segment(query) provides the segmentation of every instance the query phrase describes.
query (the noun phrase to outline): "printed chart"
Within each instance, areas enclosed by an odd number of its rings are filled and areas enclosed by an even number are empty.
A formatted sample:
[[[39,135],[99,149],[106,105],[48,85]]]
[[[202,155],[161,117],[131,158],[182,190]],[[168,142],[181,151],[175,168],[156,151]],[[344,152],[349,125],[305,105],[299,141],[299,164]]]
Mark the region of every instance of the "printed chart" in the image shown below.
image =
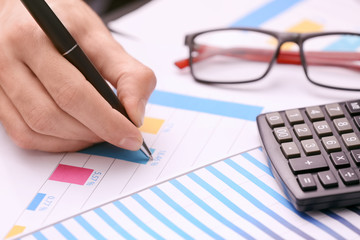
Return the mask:
[[[282,239],[360,239],[360,207],[355,207],[333,210],[315,211],[302,213],[295,210],[276,183],[268,166],[264,155],[261,149],[254,149],[249,152],[206,166],[130,196],[104,205],[40,230],[24,237],[22,239],[129,239]]]
[[[255,117],[262,111],[262,107],[246,105],[188,96],[160,91],[155,91],[151,98],[144,124],[141,129],[145,140],[153,153],[154,161],[148,161],[140,151],[134,152],[120,149],[105,143],[86,149],[80,153],[68,153],[63,156],[55,169],[49,169],[49,177],[36,194],[6,237],[11,237],[54,222],[102,203],[144,188],[209,162],[221,159],[249,148],[249,142],[245,142],[244,135],[256,131]]]

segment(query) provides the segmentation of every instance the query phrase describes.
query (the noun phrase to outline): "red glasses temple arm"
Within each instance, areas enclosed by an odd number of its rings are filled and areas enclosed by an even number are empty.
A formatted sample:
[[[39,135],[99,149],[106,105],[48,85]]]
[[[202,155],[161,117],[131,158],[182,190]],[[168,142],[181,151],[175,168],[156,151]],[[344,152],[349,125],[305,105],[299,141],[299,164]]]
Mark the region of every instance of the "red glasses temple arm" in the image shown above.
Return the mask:
[[[270,61],[274,54],[273,50],[264,49],[244,48],[236,48],[224,49],[216,47],[205,46],[201,46],[198,51],[198,56],[194,57],[193,60],[194,62],[198,62],[216,55],[223,55],[235,57],[255,61],[263,61],[270,62]],[[337,66],[349,68],[352,68],[356,70],[360,70],[360,66],[350,62],[360,60],[360,53],[348,52],[309,52],[306,54],[307,64],[310,65],[318,65]],[[287,64],[296,64],[300,65],[301,63],[299,52],[290,51],[284,50],[280,50],[277,60],[278,63]],[[176,66],[181,69],[189,66],[189,59],[185,59],[175,62]]]

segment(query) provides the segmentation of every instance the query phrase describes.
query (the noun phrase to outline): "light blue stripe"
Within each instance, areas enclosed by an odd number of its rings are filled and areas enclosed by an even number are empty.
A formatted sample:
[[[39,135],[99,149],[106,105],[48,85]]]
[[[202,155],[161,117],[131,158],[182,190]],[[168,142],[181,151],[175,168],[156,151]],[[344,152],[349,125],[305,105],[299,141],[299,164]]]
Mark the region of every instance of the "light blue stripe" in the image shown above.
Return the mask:
[[[267,185],[249,172],[236,163],[232,160],[227,158],[224,162],[258,186],[265,191],[280,203],[287,208],[292,211],[299,216],[315,225],[326,232],[333,236],[334,236],[338,239],[342,239],[344,238],[332,229],[305,213],[297,211],[291,204],[288,199],[285,198],[280,194]]]
[[[27,210],[35,211],[36,209],[39,205],[46,195],[46,194],[41,193],[37,193],[37,194],[27,208]]]
[[[302,214],[296,210],[287,199],[270,187],[264,183],[259,179],[243,168],[232,160],[231,159],[227,159],[223,161],[235,170],[265,191],[279,202],[290,210],[298,214],[298,213]]]
[[[135,194],[131,197],[135,200],[141,205],[155,217],[171,229],[179,235],[185,239],[193,239],[193,238],[177,226],[167,218],[163,215],[146,201],[138,194]]]
[[[98,208],[93,210],[99,217],[100,217],[113,229],[122,236],[127,239],[134,239],[134,240],[136,239],[125,230],[114,220],[104,211],[100,208]]]
[[[80,215],[79,215],[75,217],[74,216],[74,220],[78,222],[84,229],[96,239],[99,240],[103,240],[107,239],[103,236],[91,225]]]
[[[164,201],[171,207],[185,218],[188,220],[197,227],[203,231],[211,237],[215,239],[224,239],[201,222],[193,216],[183,208],[167,195],[160,189],[156,186],[150,189],[153,192],[160,198]]]
[[[181,109],[206,113],[229,117],[247,120],[252,121],[256,121],[256,117],[263,111],[263,107],[247,105],[243,104],[207,99],[183,95],[167,92],[157,90],[152,93],[148,103],[154,104]]]
[[[124,205],[119,201],[116,201],[112,203],[122,212],[127,216],[138,226],[150,235],[156,239],[166,239],[164,238],[154,231],[147,225],[142,221],[135,215]]]
[[[233,27],[258,27],[265,22],[280,14],[284,12],[299,2],[303,1],[301,0],[273,0],[247,15],[238,20],[231,25]]]
[[[328,46],[323,50],[328,51],[344,51],[353,52],[357,50],[360,46],[360,36],[350,35],[345,35],[340,38],[340,39]]]
[[[60,223],[58,223],[54,225],[54,228],[60,233],[68,240],[76,240],[76,237],[66,228]]]
[[[188,189],[178,181],[175,179],[169,182],[173,185],[190,199],[200,207],[216,219],[240,235],[248,239],[255,239],[251,235],[237,226],[221,215]],[[242,210],[238,208],[221,194],[208,185],[204,185],[202,181],[193,173],[187,174],[187,176],[204,188],[220,201],[226,206],[228,207],[238,215],[250,222],[274,238],[281,239],[281,237],[276,234],[269,229],[256,219]]]
[[[47,240],[47,238],[40,232],[36,232],[32,234],[37,240]]]
[[[312,237],[299,229],[285,219],[269,208],[256,198],[254,197],[245,190],[238,185],[229,178],[222,174],[222,173],[212,166],[209,166],[204,169],[206,169],[234,190],[240,194],[244,197],[251,203],[255,206],[260,210],[267,214],[271,217],[276,220],[284,226],[306,239],[313,239]]]
[[[349,222],[349,221],[335,213],[329,210],[323,210],[322,212],[326,214],[330,217],[340,222],[348,228],[358,234],[359,237],[360,235],[360,229],[353,224]]]
[[[255,165],[267,174],[271,176],[272,178],[273,176],[273,175],[269,167],[258,160],[248,153],[247,152],[245,153],[240,154],[249,161]]]

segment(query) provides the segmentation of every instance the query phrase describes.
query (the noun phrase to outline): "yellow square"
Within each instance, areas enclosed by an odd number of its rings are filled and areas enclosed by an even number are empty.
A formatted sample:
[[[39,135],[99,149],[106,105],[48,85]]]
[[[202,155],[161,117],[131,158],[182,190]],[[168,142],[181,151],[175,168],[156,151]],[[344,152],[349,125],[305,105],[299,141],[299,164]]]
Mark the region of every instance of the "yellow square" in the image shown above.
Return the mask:
[[[144,123],[141,128],[140,126],[140,131],[147,133],[153,134],[157,134],[161,127],[165,121],[166,120],[161,119],[146,117],[145,116]]]

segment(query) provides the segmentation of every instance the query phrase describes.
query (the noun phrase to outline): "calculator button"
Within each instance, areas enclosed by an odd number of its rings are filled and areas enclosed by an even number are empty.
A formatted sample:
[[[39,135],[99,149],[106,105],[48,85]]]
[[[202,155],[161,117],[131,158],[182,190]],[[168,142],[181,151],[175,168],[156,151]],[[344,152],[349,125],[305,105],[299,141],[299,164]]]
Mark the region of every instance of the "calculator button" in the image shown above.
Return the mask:
[[[360,146],[360,141],[356,134],[354,133],[346,133],[348,134],[344,134],[341,136],[347,148],[350,149],[359,148]]]
[[[319,155],[315,155],[317,156],[313,156],[301,158],[294,158],[289,160],[289,163],[292,170],[295,174],[303,173],[307,173],[322,170],[326,170],[328,169],[328,165],[325,160],[323,156]]]
[[[317,135],[321,137],[323,136],[327,136],[332,135],[332,133],[331,129],[329,125],[326,121],[318,121],[320,122],[315,122],[313,123],[315,131],[316,131]]]
[[[305,140],[301,141],[301,143],[306,155],[311,155],[320,154],[320,150],[317,144],[314,139],[307,139],[309,140]]]
[[[350,165],[349,161],[344,152],[335,152],[330,154],[330,157],[335,167],[338,168],[349,167]]]
[[[280,127],[278,128],[274,128],[274,133],[275,137],[279,143],[285,142],[292,141],[292,137],[287,127]]]
[[[352,150],[351,152],[351,156],[357,165],[360,165],[360,149],[356,149],[358,150]]]
[[[312,174],[302,174],[298,175],[298,179],[297,177],[300,186],[303,191],[316,190],[317,187],[313,177]]]
[[[339,174],[341,177],[343,181],[346,185],[358,184],[359,182],[359,178],[355,172],[352,168],[348,168],[344,169],[341,169],[339,170]]]
[[[282,143],[281,146],[282,151],[286,158],[300,157],[300,152],[298,148],[294,142],[288,142],[286,143]]]
[[[305,139],[310,138],[312,137],[312,133],[310,129],[307,124],[303,123],[305,124],[302,124],[294,125],[294,129],[295,135],[296,135],[298,139],[302,140]]]
[[[346,102],[346,106],[351,115],[356,115],[360,114],[360,100],[356,100],[358,101],[352,101]]]
[[[355,124],[358,129],[360,129],[360,116],[356,116],[352,119],[354,119]]]
[[[291,125],[302,123],[304,122],[304,120],[299,110],[297,109],[292,109],[294,110],[289,110],[285,111],[286,116]]]
[[[340,151],[341,149],[340,145],[337,139],[333,136],[328,136],[330,137],[323,137],[321,140],[326,151],[329,152]]]
[[[270,127],[274,128],[275,127],[284,126],[284,122],[282,118],[278,112],[273,112],[275,113],[270,113],[266,114],[266,119],[268,123],[270,126]]]
[[[323,120],[324,119],[324,115],[320,107],[319,106],[315,106],[313,107],[308,107],[306,108],[306,112],[308,116],[311,121]]]
[[[339,104],[335,103],[336,104],[329,104],[325,105],[325,108],[328,114],[331,118],[342,117],[344,116],[344,114]]]
[[[334,175],[331,171],[323,171],[318,173],[318,178],[319,176],[320,181],[325,188],[329,188],[338,186],[338,182]]]
[[[339,119],[334,119],[333,122],[336,129],[339,133],[344,133],[351,132],[353,131],[352,127],[350,123],[347,119],[348,118],[337,118]]]

